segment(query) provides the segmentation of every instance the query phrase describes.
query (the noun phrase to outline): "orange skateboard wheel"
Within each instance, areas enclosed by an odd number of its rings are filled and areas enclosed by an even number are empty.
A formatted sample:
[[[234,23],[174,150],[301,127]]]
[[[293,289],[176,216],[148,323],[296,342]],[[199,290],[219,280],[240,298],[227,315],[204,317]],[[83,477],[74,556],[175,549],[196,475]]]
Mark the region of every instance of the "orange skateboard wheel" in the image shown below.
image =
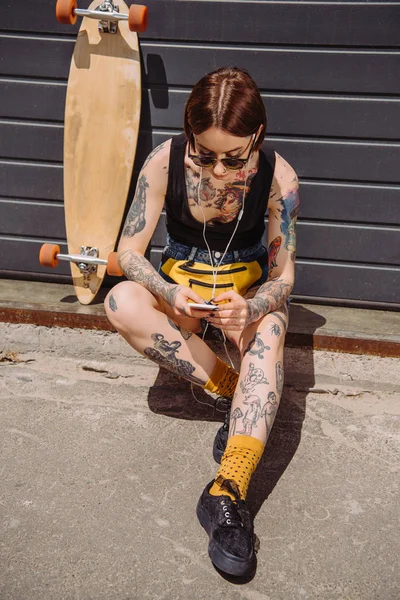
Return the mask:
[[[77,17],[74,12],[77,7],[77,0],[57,0],[56,7],[56,17],[59,22],[63,24],[69,24],[73,25],[77,22]]]
[[[108,255],[107,268],[107,274],[111,276],[122,276],[123,274],[118,262],[118,254],[117,252],[113,252]]]
[[[146,6],[142,5],[138,5],[132,4],[129,9],[129,17],[128,22],[130,31],[137,32],[142,32],[146,31],[148,23],[148,10]]]
[[[59,245],[47,244],[42,244],[39,255],[39,261],[42,266],[51,267],[56,268],[59,262],[56,256],[60,253],[60,249]]]

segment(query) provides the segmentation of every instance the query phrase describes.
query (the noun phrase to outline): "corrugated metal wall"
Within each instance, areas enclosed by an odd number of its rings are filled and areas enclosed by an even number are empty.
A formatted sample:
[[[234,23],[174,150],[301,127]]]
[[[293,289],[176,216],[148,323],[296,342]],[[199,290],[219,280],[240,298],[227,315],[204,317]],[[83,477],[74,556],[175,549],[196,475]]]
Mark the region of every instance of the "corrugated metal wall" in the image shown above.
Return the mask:
[[[343,304],[399,307],[400,271],[400,2],[287,2],[148,0],[150,15],[149,30],[141,36],[144,82],[141,130],[135,173],[152,147],[181,130],[184,104],[192,85],[206,73],[220,66],[233,65],[247,68],[260,87],[269,115],[269,143],[294,166],[301,180],[301,211],[298,227],[297,281],[294,292],[297,298]],[[57,24],[53,0],[7,0],[0,24],[0,274],[30,278],[55,278],[54,272],[41,268],[36,259],[42,241],[66,242],[63,217],[62,163],[63,112],[69,66],[77,29]],[[163,217],[154,236],[151,258],[156,265],[166,236]],[[67,278],[69,266],[64,263],[57,272]],[[90,2],[84,0],[79,5],[85,9]]]

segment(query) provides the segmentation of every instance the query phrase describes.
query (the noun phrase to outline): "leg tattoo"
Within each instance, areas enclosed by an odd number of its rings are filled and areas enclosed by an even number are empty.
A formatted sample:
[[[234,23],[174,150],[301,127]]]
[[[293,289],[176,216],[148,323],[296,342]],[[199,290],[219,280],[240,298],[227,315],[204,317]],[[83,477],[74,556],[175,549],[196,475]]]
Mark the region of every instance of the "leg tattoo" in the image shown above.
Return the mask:
[[[168,322],[173,329],[180,332],[183,338],[186,340],[190,339],[190,338],[193,334],[192,332],[183,328],[176,324],[173,320],[168,317]]]
[[[177,341],[169,342],[164,339],[164,335],[159,333],[151,334],[151,337],[154,342],[154,348],[149,347],[144,349],[144,354],[157,363],[180,376],[198,385],[203,386],[206,382],[193,375],[195,367],[188,361],[177,358],[176,354],[181,346],[181,342]]]
[[[284,372],[282,363],[279,360],[276,364],[276,383],[277,393],[279,397],[282,395],[283,388],[284,382]]]
[[[262,369],[254,367],[254,363],[249,363],[249,371],[245,377],[244,381],[240,382],[240,388],[242,392],[246,395],[253,391],[256,385],[263,384],[267,384],[269,383],[266,377],[264,377],[264,372]]]
[[[268,437],[272,427],[274,421],[278,406],[278,402],[275,393],[272,391],[268,393],[268,398],[261,412],[261,417],[264,417],[265,421],[267,436]]]
[[[109,298],[109,306],[112,311],[115,312],[117,311],[117,304],[115,299],[113,295],[111,294]]]
[[[248,353],[251,355],[257,356],[261,359],[265,358],[263,352],[266,350],[270,350],[270,347],[264,344],[262,340],[258,337],[261,335],[260,332],[256,332],[255,336],[253,338],[249,343],[243,355],[244,357]]]

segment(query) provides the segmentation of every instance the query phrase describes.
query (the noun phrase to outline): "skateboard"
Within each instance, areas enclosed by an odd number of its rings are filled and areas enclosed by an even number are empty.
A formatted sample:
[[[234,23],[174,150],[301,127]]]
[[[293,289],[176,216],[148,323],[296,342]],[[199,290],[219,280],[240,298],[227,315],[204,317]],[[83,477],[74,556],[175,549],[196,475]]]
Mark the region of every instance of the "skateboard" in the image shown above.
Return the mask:
[[[78,9],[77,0],[57,0],[56,15],[59,22],[74,25],[79,15],[83,17],[72,57],[66,96],[64,136],[64,204],[68,254],[61,254],[59,245],[43,244],[39,256],[40,265],[56,268],[59,260],[70,261],[74,289],[81,304],[90,304],[94,299],[102,283],[106,272],[111,275],[122,275],[114,250],[124,214],[136,150],[141,108],[141,67],[137,32],[146,31],[148,16],[146,6],[133,5],[128,8],[123,0],[94,0],[87,9]]]

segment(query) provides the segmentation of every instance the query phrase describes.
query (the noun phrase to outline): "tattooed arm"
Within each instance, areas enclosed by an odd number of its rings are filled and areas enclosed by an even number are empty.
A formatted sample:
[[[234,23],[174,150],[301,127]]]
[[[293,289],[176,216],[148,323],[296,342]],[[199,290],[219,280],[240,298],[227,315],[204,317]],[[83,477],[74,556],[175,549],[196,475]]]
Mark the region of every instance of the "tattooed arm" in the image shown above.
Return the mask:
[[[119,260],[120,266],[127,278],[140,284],[154,294],[160,296],[172,307],[176,297],[179,291],[181,286],[166,282],[157,272],[146,258],[140,253],[127,248],[119,254]]]
[[[119,244],[119,264],[127,278],[140,284],[150,291],[161,296],[170,304],[173,299],[178,287],[164,281],[144,256],[144,254],[156,227],[164,204],[168,180],[168,168],[170,148],[170,141],[167,141],[153,150],[147,158],[139,175],[135,194],[126,219]]]
[[[275,170],[268,203],[269,210],[268,231],[269,278],[259,289],[253,299],[248,300],[249,310],[247,324],[257,321],[266,314],[275,310],[285,302],[293,289],[295,276],[296,238],[295,229],[299,205],[298,180],[295,171],[284,159],[277,154]]]

